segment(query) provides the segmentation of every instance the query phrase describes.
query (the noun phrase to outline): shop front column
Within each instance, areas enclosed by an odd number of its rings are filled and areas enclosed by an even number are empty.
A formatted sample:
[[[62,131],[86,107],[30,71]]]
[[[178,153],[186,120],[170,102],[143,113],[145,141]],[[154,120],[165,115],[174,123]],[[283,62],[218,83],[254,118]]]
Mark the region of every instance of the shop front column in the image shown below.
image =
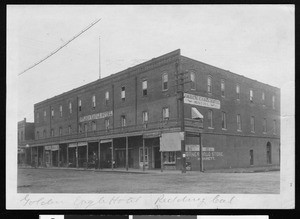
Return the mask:
[[[76,154],[75,152],[76,156],[76,168],[78,168],[78,142],[76,148]]]
[[[43,166],[46,167],[45,154],[45,146],[43,146]]]
[[[31,147],[31,150],[30,153],[31,151],[30,162],[31,167],[33,164],[33,158],[32,160],[33,154],[33,147]]]
[[[126,169],[128,172],[128,136],[126,136]]]
[[[143,143],[143,171],[145,171],[145,139],[144,138],[142,139]]]
[[[112,138],[111,147],[111,165],[112,171],[114,167],[113,168],[114,164],[114,149],[113,140]]]
[[[58,145],[58,167],[60,167],[60,159],[61,161],[60,156],[60,145]]]
[[[90,143],[87,143],[86,148],[87,146],[86,153],[86,169],[88,169],[88,144]]]
[[[67,166],[68,169],[69,165],[69,146],[67,143],[67,147],[66,151],[67,155],[65,156],[67,156],[66,158]]]
[[[163,151],[161,151],[161,172],[163,172],[164,167],[163,164],[164,166],[163,157]]]
[[[53,158],[52,155],[53,157],[52,151],[52,147],[51,145],[50,156],[50,167],[53,167]]]
[[[101,163],[100,157],[101,153],[100,155],[100,142],[102,141],[99,141],[98,146],[98,164],[97,168],[100,169],[100,161]]]

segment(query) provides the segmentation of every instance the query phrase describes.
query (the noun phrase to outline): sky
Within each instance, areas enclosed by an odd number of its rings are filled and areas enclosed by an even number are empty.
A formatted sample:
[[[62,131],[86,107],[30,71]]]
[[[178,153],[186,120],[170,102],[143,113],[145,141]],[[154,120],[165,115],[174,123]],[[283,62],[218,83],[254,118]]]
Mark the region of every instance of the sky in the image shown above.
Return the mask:
[[[281,88],[283,93],[288,96],[294,92],[295,60],[294,6],[290,5],[153,5],[142,6],[138,5],[114,5],[7,5],[7,75],[11,80],[7,81],[8,92],[15,92],[16,104],[6,109],[15,111],[18,122],[26,117],[27,121],[33,121],[34,104],[93,81],[99,79],[99,63],[101,63],[101,74],[102,78],[177,49],[181,49],[181,54],[214,66]],[[99,22],[58,52],[33,68],[20,75],[21,72],[39,61],[61,46],[92,23],[101,18]]]

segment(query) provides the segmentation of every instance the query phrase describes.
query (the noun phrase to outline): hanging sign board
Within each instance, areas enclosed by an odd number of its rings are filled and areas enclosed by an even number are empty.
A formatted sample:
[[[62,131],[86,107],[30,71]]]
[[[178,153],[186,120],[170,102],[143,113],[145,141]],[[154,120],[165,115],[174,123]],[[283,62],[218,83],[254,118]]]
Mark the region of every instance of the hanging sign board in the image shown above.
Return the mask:
[[[51,150],[52,146],[45,146],[45,150]]]
[[[77,147],[77,143],[71,143],[67,146],[71,148],[72,147]]]
[[[181,149],[181,140],[184,140],[184,133],[182,132],[175,132],[173,133],[162,133],[161,137],[160,138],[160,151],[166,152],[169,151],[180,151]]]
[[[59,145],[52,145],[52,149],[50,150],[54,151],[59,150]]]
[[[78,146],[87,146],[87,142],[78,142]]]
[[[79,122],[83,122],[87,121],[100,119],[108,117],[111,117],[113,115],[113,111],[106,111],[108,112],[104,112],[90,115],[84,116],[79,118]]]
[[[206,107],[218,109],[220,109],[220,101],[215,99],[204,97],[196,95],[185,93],[184,94],[184,103],[194,105]]]
[[[112,139],[104,139],[99,142],[101,143],[108,143],[112,142]]]

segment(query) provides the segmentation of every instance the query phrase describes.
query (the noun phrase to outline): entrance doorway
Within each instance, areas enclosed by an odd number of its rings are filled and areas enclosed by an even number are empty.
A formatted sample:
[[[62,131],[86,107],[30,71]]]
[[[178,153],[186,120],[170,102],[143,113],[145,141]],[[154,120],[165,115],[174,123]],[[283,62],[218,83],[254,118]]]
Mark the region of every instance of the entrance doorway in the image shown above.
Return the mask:
[[[159,149],[159,147],[153,147],[154,161],[154,167],[155,169],[160,168],[161,168],[161,155]]]
[[[149,151],[148,147],[145,147],[145,162],[144,160],[143,151],[143,147],[140,147],[139,150],[139,167],[142,168],[143,168],[143,164],[145,164],[145,168],[148,168],[149,162]]]
[[[271,154],[271,144],[269,141],[266,146],[267,161],[267,164],[271,164],[272,162],[272,160],[271,157],[272,159]]]
[[[251,166],[254,165],[254,161],[253,150],[250,150],[250,164]]]

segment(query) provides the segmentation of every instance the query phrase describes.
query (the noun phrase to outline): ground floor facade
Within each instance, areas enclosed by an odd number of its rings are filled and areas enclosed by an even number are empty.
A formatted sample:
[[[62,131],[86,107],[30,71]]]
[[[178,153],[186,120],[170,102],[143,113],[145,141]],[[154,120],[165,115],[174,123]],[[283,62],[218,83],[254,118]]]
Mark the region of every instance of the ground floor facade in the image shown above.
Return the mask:
[[[161,133],[153,133],[155,134],[115,137],[85,141],[80,139],[69,143],[48,144],[26,147],[20,157],[20,161],[35,167],[91,168],[100,169],[113,168],[122,168],[127,170],[131,168],[140,169],[146,171],[150,169],[171,170],[182,170],[182,161],[181,140],[173,137],[163,139]],[[202,171],[214,169],[243,168],[259,166],[276,165],[280,165],[280,139],[276,138],[264,137],[225,135],[210,133],[192,133],[186,132],[185,137],[185,150],[184,155],[186,159],[186,171]]]

